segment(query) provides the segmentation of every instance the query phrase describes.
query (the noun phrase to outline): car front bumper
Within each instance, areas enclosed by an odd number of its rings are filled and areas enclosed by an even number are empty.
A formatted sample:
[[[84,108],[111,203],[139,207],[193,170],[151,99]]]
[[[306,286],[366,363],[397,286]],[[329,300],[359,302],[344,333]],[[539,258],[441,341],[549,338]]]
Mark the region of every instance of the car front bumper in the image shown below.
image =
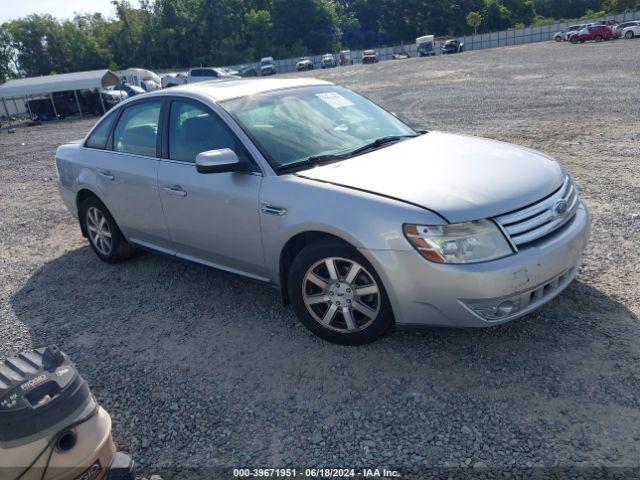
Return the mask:
[[[581,204],[572,220],[556,232],[508,257],[493,261],[464,265],[439,264],[427,261],[417,251],[361,250],[379,273],[392,306],[397,324],[461,327],[485,327],[507,322],[527,314],[551,300],[570,284],[575,277],[581,263],[581,257],[589,236],[590,216],[585,206]],[[517,310],[503,316],[496,316],[495,309],[509,301]]]

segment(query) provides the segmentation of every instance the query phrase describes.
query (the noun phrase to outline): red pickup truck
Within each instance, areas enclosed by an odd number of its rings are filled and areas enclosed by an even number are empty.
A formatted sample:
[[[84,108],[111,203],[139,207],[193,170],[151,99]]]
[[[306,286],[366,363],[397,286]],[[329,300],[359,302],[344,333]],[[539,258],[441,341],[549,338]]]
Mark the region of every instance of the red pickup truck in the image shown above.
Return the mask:
[[[602,25],[589,25],[583,29],[570,35],[569,40],[572,44],[583,43],[587,41],[592,40],[599,42],[613,38],[613,32],[610,26]]]

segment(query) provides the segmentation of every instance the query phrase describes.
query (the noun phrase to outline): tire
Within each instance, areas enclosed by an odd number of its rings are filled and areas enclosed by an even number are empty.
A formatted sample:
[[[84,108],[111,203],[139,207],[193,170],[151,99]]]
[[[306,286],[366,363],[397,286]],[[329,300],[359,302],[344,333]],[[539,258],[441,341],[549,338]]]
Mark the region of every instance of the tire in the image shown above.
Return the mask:
[[[389,332],[395,323],[391,306],[380,278],[371,265],[356,249],[338,242],[318,242],[306,246],[293,261],[288,276],[288,294],[299,320],[311,331],[328,342],[346,345],[361,345],[375,341]],[[334,272],[330,274],[329,264],[333,265]],[[348,274],[356,272],[355,277],[350,279]],[[363,294],[356,294],[359,289]]]
[[[599,35],[598,35],[594,38],[595,42],[599,42],[598,43],[603,41],[603,37]]]
[[[632,31],[627,31],[625,34],[625,38],[628,39],[632,39],[634,36],[634,32]]]
[[[576,44],[580,41],[576,38],[571,36],[570,43],[575,45]]]
[[[100,259],[108,263],[117,263],[128,259],[132,257],[135,251],[131,245],[124,237],[112,216],[104,204],[94,195],[83,200],[79,207],[79,217],[83,231],[86,235],[93,250]],[[110,234],[110,240],[107,238]]]
[[[555,36],[554,38],[555,42],[560,42],[562,41],[562,37],[560,36]]]

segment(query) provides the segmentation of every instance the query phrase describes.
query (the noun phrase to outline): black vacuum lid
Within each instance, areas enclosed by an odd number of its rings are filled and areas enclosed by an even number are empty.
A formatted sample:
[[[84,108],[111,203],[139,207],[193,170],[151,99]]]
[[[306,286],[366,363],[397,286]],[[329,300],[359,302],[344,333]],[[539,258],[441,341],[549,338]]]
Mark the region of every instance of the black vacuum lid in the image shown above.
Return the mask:
[[[0,363],[0,442],[11,442],[47,431],[87,404],[91,400],[90,389],[68,358],[56,345],[21,353]]]

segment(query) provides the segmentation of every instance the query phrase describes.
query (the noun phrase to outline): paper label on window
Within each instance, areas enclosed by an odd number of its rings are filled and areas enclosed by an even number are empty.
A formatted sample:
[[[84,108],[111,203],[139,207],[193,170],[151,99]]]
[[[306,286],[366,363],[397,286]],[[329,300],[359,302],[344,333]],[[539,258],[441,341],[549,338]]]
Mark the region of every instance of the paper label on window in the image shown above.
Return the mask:
[[[326,103],[335,108],[341,108],[355,105],[351,101],[336,92],[324,92],[322,93],[317,93],[316,96]]]

